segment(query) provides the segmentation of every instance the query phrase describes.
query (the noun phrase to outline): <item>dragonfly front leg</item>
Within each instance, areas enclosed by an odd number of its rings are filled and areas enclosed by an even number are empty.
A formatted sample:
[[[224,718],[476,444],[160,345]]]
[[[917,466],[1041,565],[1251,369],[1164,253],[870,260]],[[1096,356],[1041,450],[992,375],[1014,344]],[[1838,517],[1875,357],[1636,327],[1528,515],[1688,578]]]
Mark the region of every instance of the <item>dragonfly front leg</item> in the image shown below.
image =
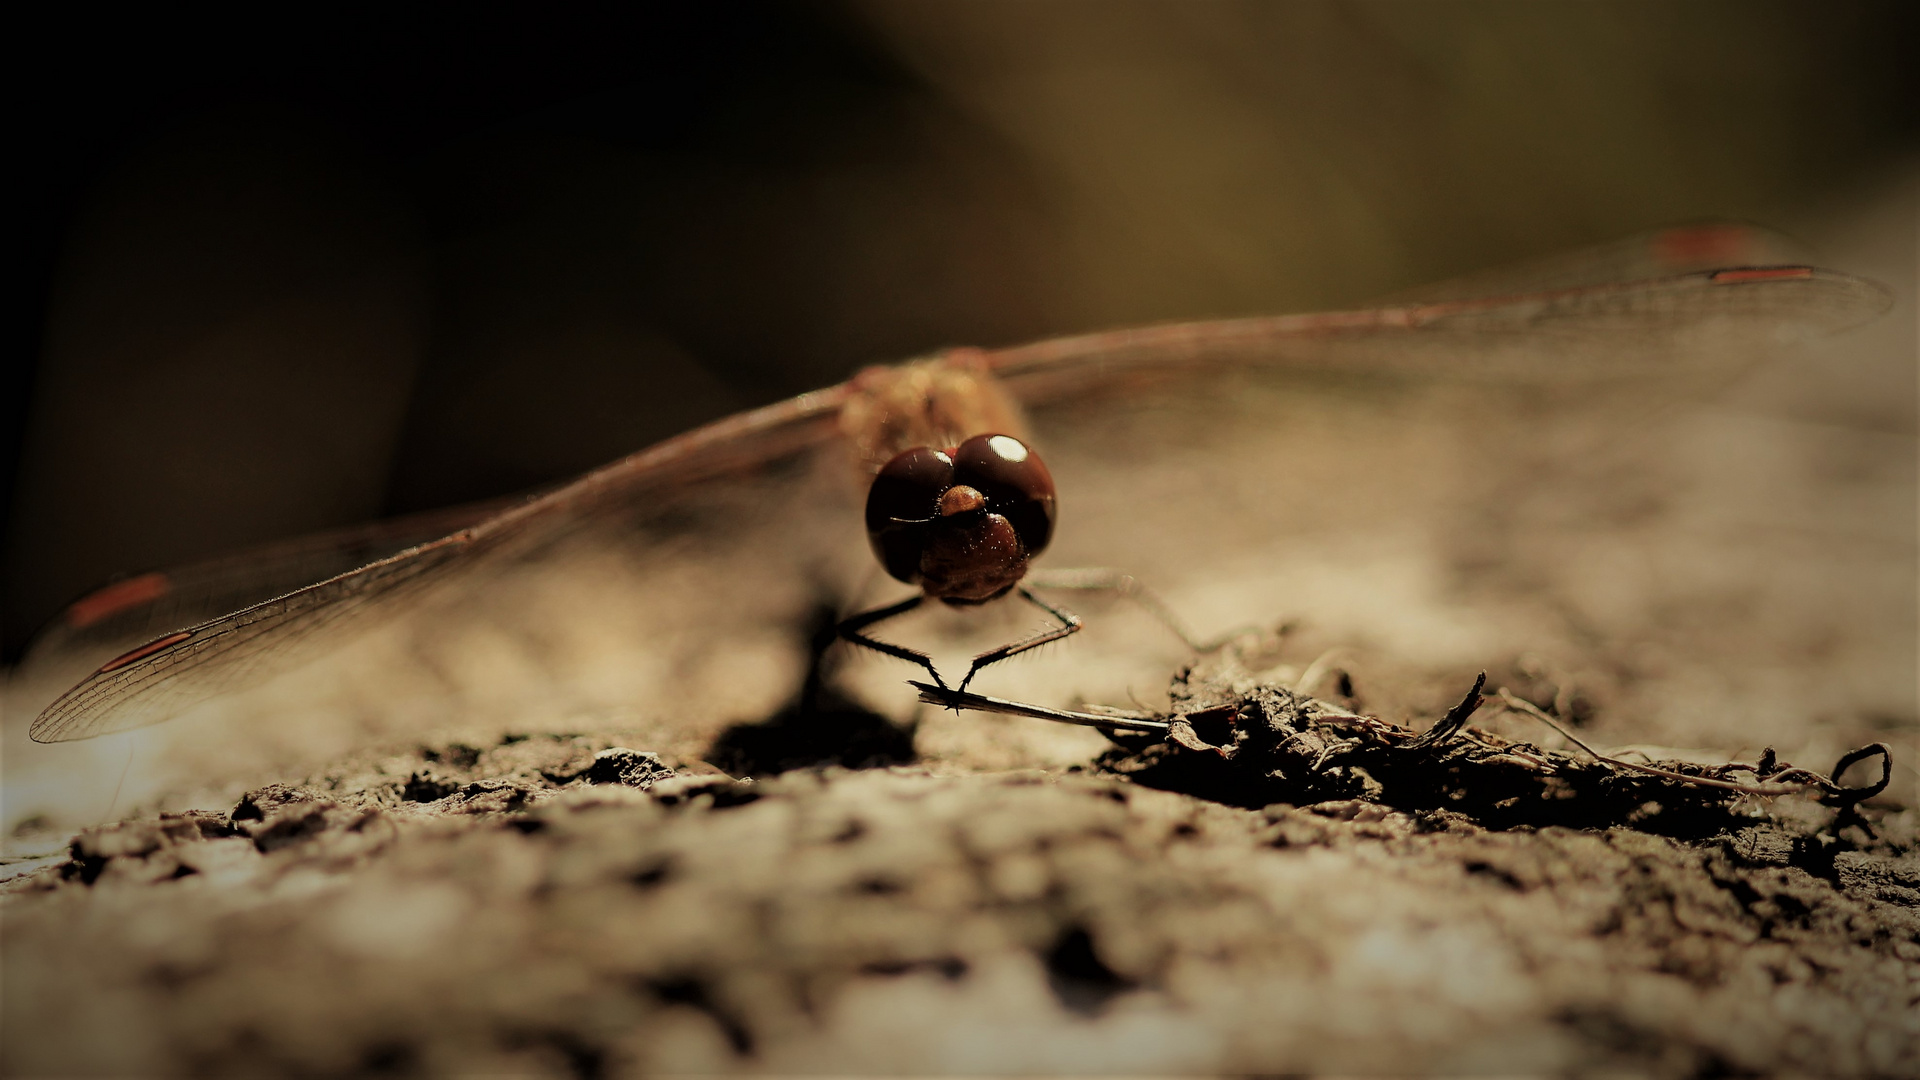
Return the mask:
[[[1046,612],[1061,624],[1056,628],[1040,632],[1032,637],[991,650],[974,657],[966,677],[962,680],[959,689],[963,691],[978,672],[989,665],[1074,634],[1082,628],[1082,622],[1076,615],[1042,600],[1023,585],[1016,590],[1021,597]]]
[[[922,594],[896,604],[864,612],[844,619],[836,626],[836,634],[841,640],[922,666],[942,689],[947,688],[928,654],[868,636],[861,631],[875,624],[915,610],[926,600]]]

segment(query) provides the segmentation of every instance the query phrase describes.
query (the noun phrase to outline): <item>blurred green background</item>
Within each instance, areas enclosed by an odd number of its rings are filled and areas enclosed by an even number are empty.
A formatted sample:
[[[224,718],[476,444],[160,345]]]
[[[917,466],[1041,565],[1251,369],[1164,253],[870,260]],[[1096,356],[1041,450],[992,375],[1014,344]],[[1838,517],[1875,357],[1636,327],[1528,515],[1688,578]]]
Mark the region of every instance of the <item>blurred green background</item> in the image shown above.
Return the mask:
[[[1118,324],[1338,306],[1450,274],[1681,221],[1720,216],[1787,225],[1914,172],[1920,5],[1891,2],[1333,2],[1026,2],[548,6],[42,11],[14,29],[21,48],[14,257],[23,276],[6,319],[4,640],[9,658],[60,605],[107,578],[309,530],[512,491],[567,476],[708,419],[841,379],[857,367],[959,343],[990,345]],[[1912,399],[1893,393],[1880,423],[1911,431]]]

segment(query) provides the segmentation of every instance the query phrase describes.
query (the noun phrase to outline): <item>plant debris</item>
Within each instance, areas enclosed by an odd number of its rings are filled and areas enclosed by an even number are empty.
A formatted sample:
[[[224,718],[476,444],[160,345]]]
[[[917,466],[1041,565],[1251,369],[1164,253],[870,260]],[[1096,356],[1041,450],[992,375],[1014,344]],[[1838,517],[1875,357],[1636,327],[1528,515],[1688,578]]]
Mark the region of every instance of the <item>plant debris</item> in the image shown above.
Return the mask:
[[[1685,762],[1633,762],[1595,752],[1535,705],[1503,689],[1486,698],[1484,671],[1456,707],[1422,733],[1280,687],[1185,671],[1177,676],[1171,694],[1175,709],[1166,715],[1045,709],[917,683],[924,701],[951,707],[1010,713],[1102,728],[1117,745],[1097,761],[1099,769],[1150,786],[1242,807],[1357,800],[1411,812],[1449,811],[1492,829],[1559,827],[1599,830],[1624,825],[1681,839],[1704,839],[1737,829],[1759,813],[1757,799],[1799,794],[1840,809],[1848,825],[1859,818],[1853,807],[1885,790],[1891,780],[1892,750],[1879,742],[1848,752],[1827,775],[1781,762],[1770,747],[1757,762],[1706,766]],[[1545,749],[1466,726],[1469,718],[1489,700],[1551,726],[1584,752]],[[1839,783],[1850,766],[1878,758],[1879,779],[1862,787]]]

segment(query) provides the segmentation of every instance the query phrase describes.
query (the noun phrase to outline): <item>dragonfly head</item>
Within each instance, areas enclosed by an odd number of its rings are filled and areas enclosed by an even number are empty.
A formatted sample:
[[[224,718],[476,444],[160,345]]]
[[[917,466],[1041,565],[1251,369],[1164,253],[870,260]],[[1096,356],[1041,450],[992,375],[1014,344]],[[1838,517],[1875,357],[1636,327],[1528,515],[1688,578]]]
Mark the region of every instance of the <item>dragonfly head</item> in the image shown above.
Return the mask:
[[[1029,562],[1050,542],[1055,516],[1055,487],[1046,466],[1024,442],[1005,434],[978,435],[946,451],[920,446],[897,455],[874,477],[866,505],[866,528],[875,554],[892,577],[921,587],[928,596],[955,605],[979,604],[1006,594],[1025,576]]]

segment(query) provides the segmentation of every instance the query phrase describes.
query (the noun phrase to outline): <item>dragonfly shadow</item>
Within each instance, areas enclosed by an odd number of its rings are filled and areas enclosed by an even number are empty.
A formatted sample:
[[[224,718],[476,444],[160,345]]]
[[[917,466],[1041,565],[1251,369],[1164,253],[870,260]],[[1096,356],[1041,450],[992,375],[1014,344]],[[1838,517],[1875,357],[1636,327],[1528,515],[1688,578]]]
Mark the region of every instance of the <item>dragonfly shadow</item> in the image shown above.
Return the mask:
[[[875,768],[915,762],[914,727],[903,727],[860,705],[834,684],[838,616],[833,604],[817,603],[806,619],[810,659],[806,678],[794,699],[765,720],[734,724],[717,736],[703,757],[732,776],[765,776],[798,769],[835,765],[851,769]]]

